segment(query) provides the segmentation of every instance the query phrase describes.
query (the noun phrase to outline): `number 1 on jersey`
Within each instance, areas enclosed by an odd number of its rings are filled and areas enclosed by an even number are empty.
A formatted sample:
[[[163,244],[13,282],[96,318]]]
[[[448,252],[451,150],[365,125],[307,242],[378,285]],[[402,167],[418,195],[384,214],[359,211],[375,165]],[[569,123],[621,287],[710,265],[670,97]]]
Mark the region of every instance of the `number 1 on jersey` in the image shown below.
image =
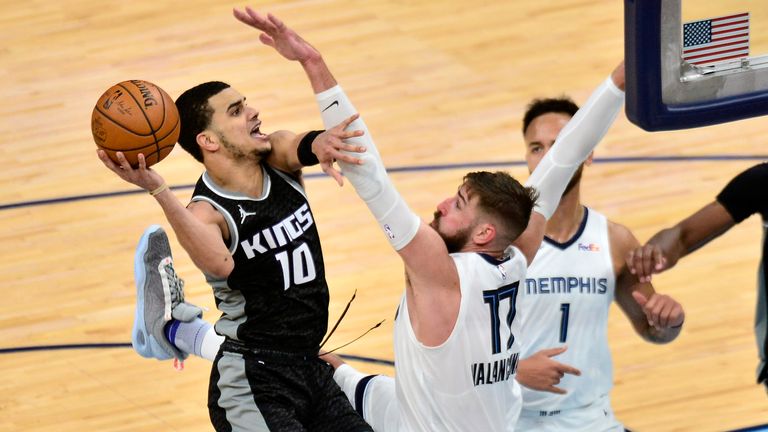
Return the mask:
[[[560,306],[561,316],[560,333],[559,342],[562,343],[566,342],[567,334],[569,317],[570,303],[562,303]]]

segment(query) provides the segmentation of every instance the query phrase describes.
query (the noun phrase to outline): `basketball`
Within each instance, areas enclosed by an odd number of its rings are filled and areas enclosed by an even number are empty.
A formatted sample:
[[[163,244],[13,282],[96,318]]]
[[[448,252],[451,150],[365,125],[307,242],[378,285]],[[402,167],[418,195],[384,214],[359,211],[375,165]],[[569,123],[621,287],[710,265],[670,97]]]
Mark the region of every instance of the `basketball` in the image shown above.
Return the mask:
[[[179,137],[180,125],[178,110],[169,95],[159,87],[149,82],[141,80],[130,80],[118,83],[108,89],[98,100],[93,110],[91,124],[93,137],[97,146],[105,151],[113,161],[117,162],[116,152],[122,151],[133,168],[138,167],[138,154],[144,153],[147,167],[160,161],[170,153]]]

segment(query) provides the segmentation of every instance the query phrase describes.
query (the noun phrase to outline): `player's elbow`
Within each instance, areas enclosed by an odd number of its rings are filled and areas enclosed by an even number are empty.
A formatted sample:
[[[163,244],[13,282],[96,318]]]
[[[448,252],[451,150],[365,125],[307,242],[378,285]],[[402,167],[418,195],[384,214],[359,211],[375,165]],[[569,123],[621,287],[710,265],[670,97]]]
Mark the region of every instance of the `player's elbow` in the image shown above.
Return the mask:
[[[223,258],[215,259],[204,262],[195,262],[196,266],[207,275],[216,279],[226,279],[230,275],[234,268],[234,263],[231,257],[225,257]]]

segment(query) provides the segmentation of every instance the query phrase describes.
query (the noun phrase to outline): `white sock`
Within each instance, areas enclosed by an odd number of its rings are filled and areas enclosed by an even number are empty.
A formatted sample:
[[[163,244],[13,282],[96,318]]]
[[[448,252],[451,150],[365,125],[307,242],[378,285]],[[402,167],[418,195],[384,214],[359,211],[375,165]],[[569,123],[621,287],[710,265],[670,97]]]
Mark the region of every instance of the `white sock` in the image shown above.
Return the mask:
[[[175,345],[178,349],[184,352],[213,361],[219,349],[219,346],[224,342],[224,337],[217,334],[211,324],[199,318],[197,318],[190,322],[184,322],[176,320],[172,320],[166,327],[166,334],[170,342]]]
[[[210,327],[204,336],[200,349],[200,356],[210,361],[213,361],[219,350],[220,346],[224,341],[225,337],[216,333],[213,327]]]

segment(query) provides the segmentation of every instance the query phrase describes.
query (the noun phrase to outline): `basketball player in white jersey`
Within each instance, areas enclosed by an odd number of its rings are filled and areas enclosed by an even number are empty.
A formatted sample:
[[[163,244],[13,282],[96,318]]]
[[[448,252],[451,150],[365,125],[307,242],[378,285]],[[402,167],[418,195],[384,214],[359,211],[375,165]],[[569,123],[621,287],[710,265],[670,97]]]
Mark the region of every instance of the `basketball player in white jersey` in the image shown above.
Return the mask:
[[[525,284],[521,289],[518,301],[519,308],[524,314],[521,360],[517,379],[523,386],[523,407],[518,425],[520,430],[589,432],[624,431],[624,427],[614,418],[608,395],[613,384],[612,363],[607,337],[608,310],[614,299],[640,335],[649,342],[666,343],[676,339],[684,319],[682,307],[671,297],[655,293],[650,283],[641,283],[629,272],[624,259],[628,252],[640,244],[625,226],[608,220],[605,216],[582,204],[580,197],[582,166],[573,177],[552,217],[547,222],[544,241],[528,271]],[[524,115],[523,130],[528,168],[532,172],[548,152],[552,150],[558,136],[578,110],[578,106],[568,98],[533,100]]]
[[[428,225],[413,214],[389,180],[375,145],[363,121],[355,116],[356,111],[325,65],[317,51],[273,16],[263,17],[247,9],[236,14],[238,19],[263,31],[260,39],[289,60],[299,61],[310,79],[324,123],[329,128],[350,117],[355,119],[348,129],[363,131],[362,135],[346,139],[347,143],[366,147],[362,166],[339,162],[350,182],[376,218],[382,230],[405,264],[406,286],[395,323],[396,417],[395,424],[398,430],[433,431],[509,431],[515,429],[521,403],[519,386],[514,378],[518,363],[520,341],[526,337],[521,330],[516,300],[524,283],[526,267],[533,259],[541,243],[546,219],[552,215],[572,175],[607,131],[623,101],[623,66],[601,85],[560,136],[560,144],[540,162],[525,188],[504,173],[470,173],[465,177],[456,194],[439,204],[433,221]],[[360,389],[354,372],[345,376],[337,370],[337,381],[351,400]],[[377,430],[384,430],[370,415],[364,418]],[[391,398],[367,413],[391,406]]]

